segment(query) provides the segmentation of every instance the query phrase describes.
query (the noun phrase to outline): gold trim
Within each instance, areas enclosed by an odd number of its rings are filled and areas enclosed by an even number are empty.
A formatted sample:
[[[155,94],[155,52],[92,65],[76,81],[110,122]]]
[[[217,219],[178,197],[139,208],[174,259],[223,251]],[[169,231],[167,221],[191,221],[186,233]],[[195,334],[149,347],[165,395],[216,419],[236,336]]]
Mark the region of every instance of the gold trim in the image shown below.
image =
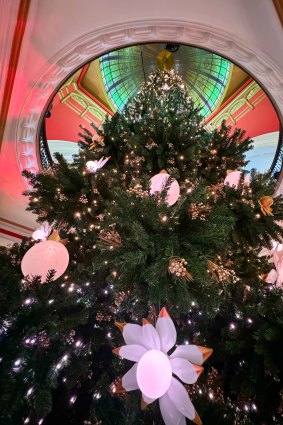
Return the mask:
[[[273,4],[275,9],[276,9],[276,12],[281,23],[282,28],[283,26],[283,0],[273,0]]]
[[[218,127],[224,119],[225,120],[230,119],[234,126],[240,118],[241,118],[251,110],[267,96],[264,92],[256,99],[252,102],[249,100],[253,97],[262,89],[254,80],[249,85],[242,90],[238,95],[210,121],[209,120],[208,125],[214,129]],[[237,115],[237,111],[244,106],[246,106],[246,109]]]
[[[2,217],[0,217],[0,223],[1,221],[3,222],[14,226],[28,231],[33,231],[34,229],[22,225],[9,220]]]

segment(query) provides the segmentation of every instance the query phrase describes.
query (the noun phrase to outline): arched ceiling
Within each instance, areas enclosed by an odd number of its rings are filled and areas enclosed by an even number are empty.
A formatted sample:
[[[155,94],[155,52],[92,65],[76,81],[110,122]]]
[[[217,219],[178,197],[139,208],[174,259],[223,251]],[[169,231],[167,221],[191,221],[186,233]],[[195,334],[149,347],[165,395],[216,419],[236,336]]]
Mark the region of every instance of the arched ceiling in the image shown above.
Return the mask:
[[[200,113],[205,117],[209,116],[219,105],[227,89],[232,74],[233,66],[231,62],[224,58],[209,51],[190,46],[181,45],[178,51],[173,53],[174,59],[174,69],[182,78],[196,106],[200,108]],[[156,71],[156,58],[158,54],[162,49],[162,43],[156,44],[147,44],[134,46],[114,51],[102,56],[99,60],[101,73],[106,91],[111,101],[115,108],[121,111],[124,107],[137,93],[141,86],[146,80],[151,72]]]

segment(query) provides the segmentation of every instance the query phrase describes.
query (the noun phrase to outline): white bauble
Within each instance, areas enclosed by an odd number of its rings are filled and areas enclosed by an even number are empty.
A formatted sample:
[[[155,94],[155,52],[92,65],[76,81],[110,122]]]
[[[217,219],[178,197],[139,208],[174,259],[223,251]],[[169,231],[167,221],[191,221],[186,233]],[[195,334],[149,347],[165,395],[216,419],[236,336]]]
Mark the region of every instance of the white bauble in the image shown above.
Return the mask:
[[[168,173],[165,173],[161,172],[150,179],[151,184],[150,187],[150,194],[153,195],[159,193],[163,192],[162,191],[166,185],[169,178],[170,177]],[[167,205],[170,206],[174,205],[177,201],[180,195],[180,187],[177,181],[174,179],[171,184],[167,192],[166,201]]]
[[[53,279],[56,280],[64,273],[68,266],[69,260],[69,255],[68,251],[65,246],[61,243],[56,241],[48,240],[34,245],[34,246],[27,251],[22,260],[21,265],[21,269],[24,276],[28,276],[31,278],[34,276],[41,276],[41,280],[45,282],[48,272],[53,269],[57,271],[56,272]]]

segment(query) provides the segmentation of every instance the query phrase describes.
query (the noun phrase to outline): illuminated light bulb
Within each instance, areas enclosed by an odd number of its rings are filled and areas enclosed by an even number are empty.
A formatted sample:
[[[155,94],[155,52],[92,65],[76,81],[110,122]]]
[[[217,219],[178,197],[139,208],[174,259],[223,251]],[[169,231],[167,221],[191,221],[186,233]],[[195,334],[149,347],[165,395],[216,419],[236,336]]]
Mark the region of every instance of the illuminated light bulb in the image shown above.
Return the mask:
[[[214,394],[211,392],[210,391],[208,395],[211,400],[214,399]]]
[[[74,404],[77,398],[74,394],[70,399],[70,404]]]
[[[32,303],[32,299],[31,298],[27,298],[24,302],[25,305],[30,305]]]
[[[260,214],[256,214],[255,217],[258,219],[261,217]]]
[[[236,329],[236,325],[234,323],[230,323],[229,327],[231,331],[232,330],[235,330]]]
[[[43,418],[38,421],[38,425],[42,425],[43,423]]]
[[[30,418],[28,417],[24,419],[24,424],[28,424],[30,422]]]
[[[62,360],[66,362],[68,360],[68,356],[69,355],[65,354],[62,359]]]
[[[168,217],[166,216],[164,216],[160,219],[164,222],[166,222],[168,219]]]
[[[22,360],[23,359],[17,359],[14,363],[15,366],[19,366],[21,364]]]
[[[32,386],[30,389],[29,387],[29,390],[27,392],[27,396],[30,396],[32,394],[33,390]]]
[[[48,305],[49,303],[51,305],[54,301],[54,299],[52,299],[48,301]]]
[[[99,392],[95,392],[93,396],[93,398],[98,399],[102,398],[101,397],[101,394]]]

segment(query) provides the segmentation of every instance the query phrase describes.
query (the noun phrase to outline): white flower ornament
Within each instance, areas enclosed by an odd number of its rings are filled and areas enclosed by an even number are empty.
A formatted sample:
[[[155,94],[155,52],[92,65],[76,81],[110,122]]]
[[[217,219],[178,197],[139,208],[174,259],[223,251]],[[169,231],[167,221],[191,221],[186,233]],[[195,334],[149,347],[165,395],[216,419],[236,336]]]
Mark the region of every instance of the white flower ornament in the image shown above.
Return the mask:
[[[32,233],[32,238],[35,240],[39,240],[43,241],[47,240],[48,237],[51,232],[52,228],[53,227],[50,227],[48,223],[46,223],[42,225]]]
[[[111,157],[105,157],[107,158],[102,157],[101,159],[92,161],[88,161],[86,164],[86,168],[88,172],[92,173],[96,173],[97,170],[103,167],[110,158]]]
[[[177,336],[174,324],[164,306],[159,314],[155,327],[144,319],[142,326],[126,323],[116,323],[123,335],[126,345],[112,351],[123,358],[136,362],[131,368],[121,379],[122,390],[129,391],[140,389],[142,393],[142,408],[158,399],[162,416],[166,425],[186,425],[186,417],[198,425],[202,424],[198,414],[195,409],[185,388],[179,380],[187,384],[194,384],[203,370],[201,365],[211,355],[213,350],[205,347],[193,345],[179,345],[171,355],[166,354],[175,346]]]

